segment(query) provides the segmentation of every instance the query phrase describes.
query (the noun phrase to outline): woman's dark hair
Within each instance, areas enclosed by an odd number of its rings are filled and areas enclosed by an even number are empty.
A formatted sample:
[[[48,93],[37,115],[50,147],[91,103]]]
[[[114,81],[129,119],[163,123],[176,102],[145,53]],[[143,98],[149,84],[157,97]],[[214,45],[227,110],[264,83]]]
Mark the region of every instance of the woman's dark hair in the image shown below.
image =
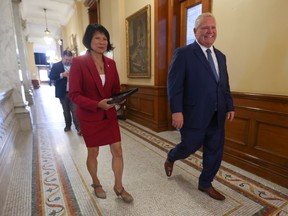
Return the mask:
[[[94,33],[97,32],[103,33],[106,37],[108,41],[107,50],[105,51],[109,51],[113,49],[112,44],[110,42],[110,36],[108,30],[103,26],[99,24],[89,24],[86,29],[84,34],[82,42],[83,44],[89,51],[92,50],[91,45],[91,43]]]

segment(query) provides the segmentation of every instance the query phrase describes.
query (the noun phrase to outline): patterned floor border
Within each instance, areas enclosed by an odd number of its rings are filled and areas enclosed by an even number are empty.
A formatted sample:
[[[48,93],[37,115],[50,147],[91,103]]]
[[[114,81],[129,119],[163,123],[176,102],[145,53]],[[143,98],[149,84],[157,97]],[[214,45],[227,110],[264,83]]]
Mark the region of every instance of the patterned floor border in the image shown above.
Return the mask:
[[[288,215],[288,196],[280,192],[266,186],[249,178],[238,173],[222,165],[215,179],[230,188],[240,193],[246,197],[260,204],[263,208],[258,212],[254,215],[268,216],[269,215],[281,216]],[[139,127],[131,122],[125,121],[120,121],[120,126],[125,129],[131,133],[144,140],[163,151],[167,152],[176,145],[175,144],[144,129]],[[203,169],[201,168],[202,158],[197,154],[195,154],[182,161],[186,164],[198,170]]]
[[[37,129],[34,138],[33,150],[32,191],[32,197],[33,201],[32,208],[32,215],[82,215],[72,187],[64,166],[61,157],[57,157],[57,153],[53,145],[49,140],[49,133],[43,129]],[[251,179],[236,172],[222,165],[217,175],[216,180],[251,200],[261,205],[262,209],[253,215],[269,216],[267,215],[288,216],[288,196]],[[121,128],[144,140],[152,145],[167,153],[175,144],[140,127],[128,121],[119,121]],[[195,154],[181,161],[197,170],[201,170],[201,155]],[[101,212],[97,211],[100,216]]]
[[[33,150],[33,157],[32,164],[33,162],[32,179],[32,198],[33,202],[32,209],[32,215],[47,215],[51,216],[60,215],[81,215],[80,209],[64,166],[61,157],[57,157],[55,150],[49,140],[49,136],[47,131],[42,129],[40,130],[36,130],[36,135],[34,135]]]

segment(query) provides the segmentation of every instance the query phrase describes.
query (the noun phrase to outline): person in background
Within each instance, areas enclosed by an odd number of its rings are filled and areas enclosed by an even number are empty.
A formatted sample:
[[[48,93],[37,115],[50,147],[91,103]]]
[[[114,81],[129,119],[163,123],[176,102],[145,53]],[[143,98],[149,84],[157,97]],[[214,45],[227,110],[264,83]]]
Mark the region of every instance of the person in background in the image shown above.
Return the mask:
[[[133,197],[123,188],[122,179],[124,165],[122,152],[120,131],[117,118],[117,113],[115,108],[115,104],[108,104],[107,102],[112,100],[111,95],[120,92],[120,82],[115,61],[105,56],[104,53],[112,49],[109,32],[104,26],[97,24],[89,24],[86,29],[83,39],[83,45],[88,49],[85,55],[74,58],[71,68],[69,86],[69,97],[77,105],[76,114],[79,119],[81,129],[88,152],[86,164],[93,182],[91,186],[94,188],[96,197],[106,199],[106,193],[103,189],[97,174],[98,166],[98,161],[99,147],[109,145],[112,156],[112,168],[114,175],[114,192],[126,202],[129,203],[133,201]]]
[[[169,69],[167,86],[168,94],[168,98],[172,115],[172,126],[179,130],[181,135],[181,142],[174,148],[169,151],[164,166],[167,176],[171,176],[173,169],[174,162],[178,160],[186,158],[197,151],[203,145],[203,168],[199,178],[198,187],[199,190],[206,193],[211,197],[217,200],[223,200],[226,198],[211,185],[213,180],[220,167],[224,148],[224,137],[225,119],[232,121],[235,115],[234,110],[233,101],[231,96],[225,55],[213,46],[217,36],[216,23],[214,16],[210,13],[204,13],[196,19],[194,31],[196,41],[189,45],[176,49],[173,55]]]
[[[70,68],[73,56],[71,51],[67,50],[64,50],[62,56],[62,61],[60,61],[54,64],[53,65],[50,72],[49,77],[54,83],[55,87],[55,97],[59,98],[61,104],[63,109],[63,113],[65,121],[66,127],[65,125],[64,131],[66,132],[71,130],[72,121],[72,119],[74,124],[77,131],[78,135],[81,135],[81,131],[79,126],[79,122],[75,114],[76,108],[75,104],[71,102],[71,101],[68,96],[69,90],[69,84],[68,86]]]

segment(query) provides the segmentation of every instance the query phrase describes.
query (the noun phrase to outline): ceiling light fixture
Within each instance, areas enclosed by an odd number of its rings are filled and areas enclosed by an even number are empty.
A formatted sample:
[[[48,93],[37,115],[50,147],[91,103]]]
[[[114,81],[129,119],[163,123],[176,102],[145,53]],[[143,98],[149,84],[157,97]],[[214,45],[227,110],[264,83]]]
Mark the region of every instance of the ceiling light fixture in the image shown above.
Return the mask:
[[[46,28],[44,32],[45,32],[44,41],[45,39],[46,44],[50,45],[51,44],[53,39],[50,37],[50,32],[48,28],[47,23],[46,11],[47,9],[46,8],[42,9],[44,10],[45,18]]]
[[[44,8],[43,11],[44,9],[45,19],[46,27],[45,31],[44,31],[47,36],[48,34],[49,36],[50,32],[48,29],[47,23],[46,10],[48,9]]]

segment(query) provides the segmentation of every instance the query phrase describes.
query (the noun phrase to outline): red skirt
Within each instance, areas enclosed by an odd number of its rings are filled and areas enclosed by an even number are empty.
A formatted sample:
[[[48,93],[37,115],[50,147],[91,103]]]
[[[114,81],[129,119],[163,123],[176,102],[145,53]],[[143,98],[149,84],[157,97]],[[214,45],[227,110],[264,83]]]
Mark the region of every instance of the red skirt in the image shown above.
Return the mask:
[[[81,121],[80,119],[80,126],[83,137],[87,148],[103,146],[104,145],[114,144],[113,143],[121,141],[120,131],[117,117],[116,119],[107,119],[99,121]]]

